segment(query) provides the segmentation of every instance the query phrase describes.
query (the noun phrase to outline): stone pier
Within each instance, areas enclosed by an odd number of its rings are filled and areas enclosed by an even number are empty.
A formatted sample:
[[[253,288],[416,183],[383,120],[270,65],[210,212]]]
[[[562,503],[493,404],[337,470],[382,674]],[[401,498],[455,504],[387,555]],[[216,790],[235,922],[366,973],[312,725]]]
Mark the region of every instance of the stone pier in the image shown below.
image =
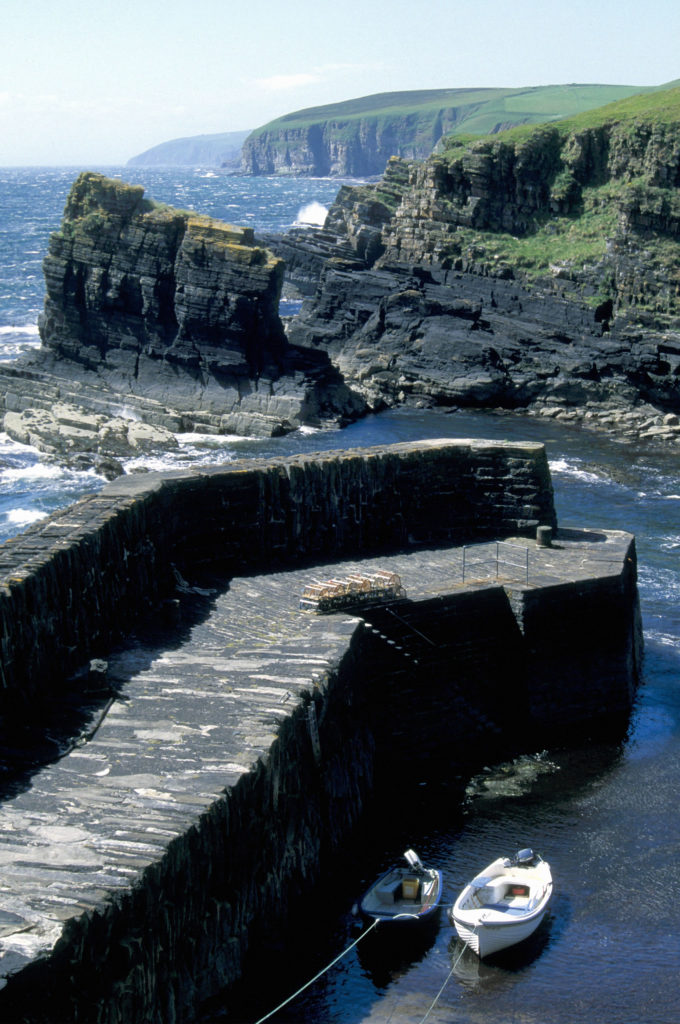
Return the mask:
[[[419,770],[458,774],[473,767],[481,744],[486,756],[521,750],[529,728],[545,739],[630,709],[640,655],[634,541],[630,534],[557,528],[549,501],[534,520],[511,513],[508,461],[517,458],[517,446],[482,446],[486,467],[493,448],[498,480],[506,470],[497,537],[458,543],[461,503],[471,490],[454,486],[448,443],[354,456],[351,488],[341,458],[322,456],[306,472],[306,495],[343,494],[324,557],[312,556],[302,543],[297,565],[290,549],[269,569],[252,556],[254,515],[243,515],[240,541],[247,537],[254,570],[224,573],[236,561],[236,510],[227,501],[226,474],[170,478],[175,503],[164,494],[162,480],[117,483],[98,499],[89,499],[3,549],[4,556],[33,549],[35,577],[53,565],[38,541],[49,536],[61,565],[78,564],[96,593],[92,566],[74,561],[65,526],[84,544],[81,516],[91,501],[118,503],[119,551],[124,567],[107,565],[108,581],[131,575],[133,565],[149,565],[148,551],[173,553],[165,573],[136,594],[128,582],[124,642],[115,643],[114,631],[101,626],[88,670],[67,678],[63,657],[52,671],[36,658],[42,678],[23,681],[34,698],[33,760],[9,732],[19,713],[26,720],[26,701],[8,700],[3,746],[15,745],[0,820],[0,1019],[7,1021],[190,1022],[203,1001],[239,979],[244,959],[264,924],[282,927],[301,892],[319,885],[332,852],[356,828],[384,774],[399,773],[407,740],[411,768],[421,748]],[[389,605],[323,615],[302,611],[298,600],[305,583],[378,567],[399,573],[406,595]],[[397,543],[394,524],[387,540],[369,525],[371,456],[381,466],[373,478],[385,483],[385,457],[394,495],[401,487]],[[7,582],[6,601],[19,592],[34,635],[54,635],[49,604],[39,609],[26,600],[29,570]],[[257,495],[273,470],[234,468],[230,486]],[[57,751],[36,740],[55,733],[53,718],[70,703],[73,711]],[[270,509],[282,510],[281,481],[293,477],[295,465],[277,463]],[[207,571],[220,507],[231,546],[223,544]],[[147,533],[147,562],[130,522],[153,522],[164,534]],[[536,543],[536,525],[553,527],[551,547]],[[316,516],[315,537],[324,522],[319,510],[298,508],[301,517]],[[351,505],[357,529],[344,531],[342,515]],[[276,526],[282,551],[292,523]],[[398,484],[401,457],[411,470]],[[20,686],[16,660],[7,674]],[[96,537],[88,534],[89,551],[98,551]],[[73,608],[75,575],[67,580]],[[418,502],[431,509],[418,521]]]

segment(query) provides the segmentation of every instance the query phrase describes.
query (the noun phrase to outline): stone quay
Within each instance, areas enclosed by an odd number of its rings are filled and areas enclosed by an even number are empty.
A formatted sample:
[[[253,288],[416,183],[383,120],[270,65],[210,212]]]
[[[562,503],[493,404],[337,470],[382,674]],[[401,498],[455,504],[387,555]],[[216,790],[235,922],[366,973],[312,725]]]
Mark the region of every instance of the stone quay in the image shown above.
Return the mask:
[[[4,788],[0,825],[0,1014],[5,1021],[167,1022],[193,1020],[204,1001],[237,981],[263,927],[285,927],[301,894],[324,884],[324,872],[387,778],[398,783],[406,768],[443,776],[471,771],[484,758],[530,748],[629,713],[642,654],[634,538],[625,532],[558,527],[544,448],[540,445],[469,441],[433,441],[229,466],[216,470],[122,478],[1,547]],[[309,582],[380,570],[398,574],[405,592],[393,601],[321,615],[300,608],[300,595]]]

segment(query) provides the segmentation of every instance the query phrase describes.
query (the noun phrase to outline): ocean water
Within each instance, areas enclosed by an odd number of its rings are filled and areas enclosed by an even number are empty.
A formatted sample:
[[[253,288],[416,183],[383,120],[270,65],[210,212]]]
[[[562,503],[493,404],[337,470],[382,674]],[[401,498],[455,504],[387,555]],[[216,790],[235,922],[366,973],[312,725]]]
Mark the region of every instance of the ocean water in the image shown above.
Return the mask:
[[[636,535],[645,644],[643,676],[626,734],[615,741],[544,751],[540,741],[513,765],[492,765],[471,783],[464,807],[423,790],[420,803],[367,834],[362,856],[339,878],[328,879],[328,902],[313,901],[291,932],[272,944],[238,990],[217,1001],[202,1021],[258,1021],[321,971],[320,978],[270,1019],[281,1024],[359,1024],[367,1021],[459,1024],[680,1024],[676,1003],[680,948],[680,918],[675,897],[680,888],[680,601],[680,463],[675,453],[645,445],[627,445],[583,430],[514,415],[401,411],[370,417],[339,432],[300,431],[281,439],[183,438],[174,465],[340,448],[434,437],[480,437],[540,440],[547,446],[560,525],[629,530]],[[495,856],[529,845],[552,863],[556,888],[551,913],[533,941],[499,963],[481,963],[462,950],[444,916],[437,931],[419,946],[360,943],[343,955],[361,933],[351,905],[364,887],[409,845],[444,871],[446,901],[451,902],[464,883]],[[78,170],[0,169],[0,358],[9,359],[38,342],[36,323],[43,299],[41,264],[50,231],[58,226],[65,198]],[[104,168],[145,185],[148,196],[265,230],[282,230],[305,216],[320,218],[336,193],[337,182],[234,178],[205,172]],[[26,524],[104,483],[94,475],[68,472],[31,449],[0,437],[0,541],[20,531]],[[137,461],[153,469],[171,464],[168,456]]]

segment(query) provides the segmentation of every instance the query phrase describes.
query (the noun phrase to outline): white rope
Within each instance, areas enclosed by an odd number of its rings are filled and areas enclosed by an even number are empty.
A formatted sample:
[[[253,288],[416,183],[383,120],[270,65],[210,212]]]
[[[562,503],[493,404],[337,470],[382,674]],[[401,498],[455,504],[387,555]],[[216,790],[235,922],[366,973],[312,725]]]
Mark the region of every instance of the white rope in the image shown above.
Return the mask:
[[[457,961],[456,961],[439,990],[423,1018],[421,1019],[420,1024],[424,1024],[427,1019],[434,1008],[436,1004],[453,974],[456,966],[457,966]]]
[[[426,1013],[419,1023],[422,1024],[426,1021],[442,994],[446,986],[450,980],[461,958],[470,942],[466,942],[463,947],[458,957],[452,966],[450,971],[431,1004]],[[476,925],[474,930],[476,930]]]
[[[332,961],[299,989],[275,1008],[257,1021],[256,1024],[262,1024],[294,999],[321,977],[324,973],[330,969],[349,952],[375,928],[380,921],[375,918],[371,925],[349,946]]]

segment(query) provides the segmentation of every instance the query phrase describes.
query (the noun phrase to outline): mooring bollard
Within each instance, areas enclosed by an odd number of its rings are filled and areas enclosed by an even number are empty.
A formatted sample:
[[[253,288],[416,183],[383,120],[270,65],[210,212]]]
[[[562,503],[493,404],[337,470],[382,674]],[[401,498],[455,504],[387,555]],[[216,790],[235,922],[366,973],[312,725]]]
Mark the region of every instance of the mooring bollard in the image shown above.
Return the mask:
[[[548,526],[538,526],[536,533],[537,547],[551,547],[552,543],[552,527]]]

